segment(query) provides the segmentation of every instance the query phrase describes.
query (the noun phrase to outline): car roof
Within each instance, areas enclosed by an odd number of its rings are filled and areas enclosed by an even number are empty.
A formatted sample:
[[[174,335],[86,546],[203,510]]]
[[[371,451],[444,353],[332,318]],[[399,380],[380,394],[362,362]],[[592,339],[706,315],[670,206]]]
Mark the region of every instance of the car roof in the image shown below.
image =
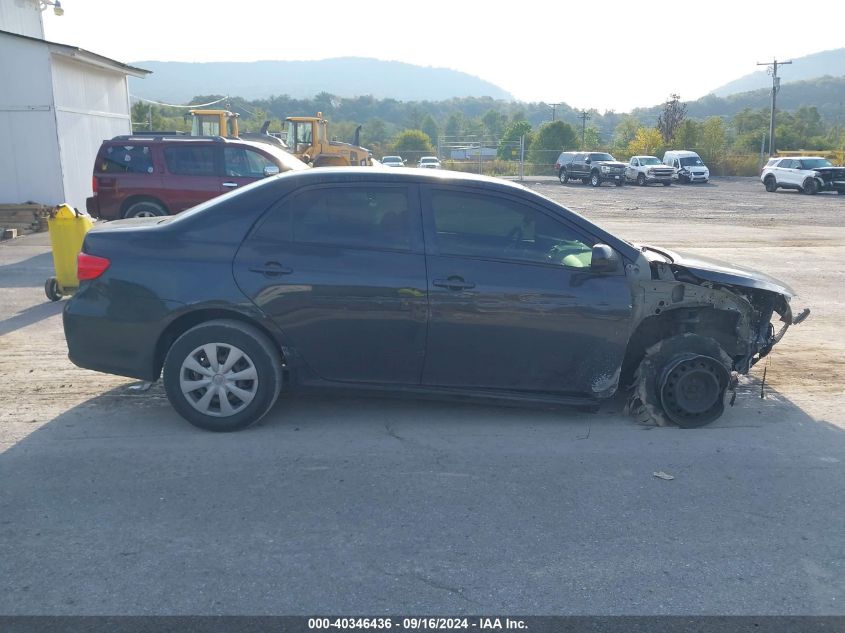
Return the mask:
[[[446,170],[433,171],[417,170],[382,170],[369,167],[321,167],[293,172],[287,172],[278,177],[286,179],[297,178],[297,186],[337,182],[354,182],[378,180],[384,182],[407,183],[418,182],[426,182],[430,183],[447,182],[451,185],[481,185],[502,190],[517,190],[525,192],[537,193],[519,184],[497,178],[469,173]]]

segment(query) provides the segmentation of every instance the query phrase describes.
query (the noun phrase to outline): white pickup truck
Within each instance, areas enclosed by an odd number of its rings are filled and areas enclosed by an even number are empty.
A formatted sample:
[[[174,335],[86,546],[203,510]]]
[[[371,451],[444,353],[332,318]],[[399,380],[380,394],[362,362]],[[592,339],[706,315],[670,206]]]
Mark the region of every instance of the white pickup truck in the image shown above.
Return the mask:
[[[638,185],[643,186],[650,183],[659,182],[668,187],[672,183],[673,169],[671,166],[664,165],[656,156],[649,156],[639,155],[637,156],[632,156],[626,168],[625,177],[627,181],[634,182]]]

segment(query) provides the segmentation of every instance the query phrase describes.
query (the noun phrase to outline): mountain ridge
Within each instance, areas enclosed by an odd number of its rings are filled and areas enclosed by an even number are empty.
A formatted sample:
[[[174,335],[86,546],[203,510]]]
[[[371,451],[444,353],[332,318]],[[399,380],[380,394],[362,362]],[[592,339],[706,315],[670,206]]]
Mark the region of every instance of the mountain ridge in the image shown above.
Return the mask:
[[[845,75],[845,48],[839,48],[819,52],[796,58],[782,60],[794,62],[788,65],[778,67],[782,86],[794,82],[819,78],[827,75],[835,77]],[[709,93],[718,97],[725,97],[735,94],[766,88],[771,89],[772,79],[765,70],[760,70],[748,74],[731,81],[713,90]]]
[[[473,75],[452,69],[420,66],[403,62],[357,57],[342,57],[310,61],[265,60],[249,62],[198,62],[136,61],[133,65],[153,71],[151,75],[143,79],[130,78],[130,90],[134,96],[183,104],[196,95],[226,93],[248,99],[258,99],[284,94],[297,98],[309,98],[324,92],[346,97],[367,96],[384,99],[389,98],[406,101],[441,100],[457,97],[489,97],[511,101],[514,97],[501,87]]]

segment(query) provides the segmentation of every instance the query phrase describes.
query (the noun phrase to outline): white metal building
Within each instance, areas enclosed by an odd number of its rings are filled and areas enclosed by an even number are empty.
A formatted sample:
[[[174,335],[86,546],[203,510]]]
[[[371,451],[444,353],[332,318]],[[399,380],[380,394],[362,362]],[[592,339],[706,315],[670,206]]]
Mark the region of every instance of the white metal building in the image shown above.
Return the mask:
[[[92,171],[96,155],[102,140],[120,134],[131,134],[131,126],[128,76],[144,77],[149,71],[126,65],[80,48],[43,40],[40,3],[35,0],[0,0],[0,204],[31,202],[51,205],[66,202],[81,209],[85,209],[85,199],[92,194]]]

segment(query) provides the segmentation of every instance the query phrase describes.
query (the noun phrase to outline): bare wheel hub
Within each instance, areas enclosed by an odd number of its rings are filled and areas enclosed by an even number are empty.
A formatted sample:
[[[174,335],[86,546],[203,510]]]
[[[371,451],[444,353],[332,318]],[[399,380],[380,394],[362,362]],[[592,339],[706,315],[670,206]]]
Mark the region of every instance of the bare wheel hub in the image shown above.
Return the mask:
[[[665,368],[659,384],[661,401],[665,412],[669,418],[680,426],[700,426],[708,423],[719,417],[723,410],[724,393],[729,381],[729,372],[720,361],[708,356],[690,354],[678,357]]]

